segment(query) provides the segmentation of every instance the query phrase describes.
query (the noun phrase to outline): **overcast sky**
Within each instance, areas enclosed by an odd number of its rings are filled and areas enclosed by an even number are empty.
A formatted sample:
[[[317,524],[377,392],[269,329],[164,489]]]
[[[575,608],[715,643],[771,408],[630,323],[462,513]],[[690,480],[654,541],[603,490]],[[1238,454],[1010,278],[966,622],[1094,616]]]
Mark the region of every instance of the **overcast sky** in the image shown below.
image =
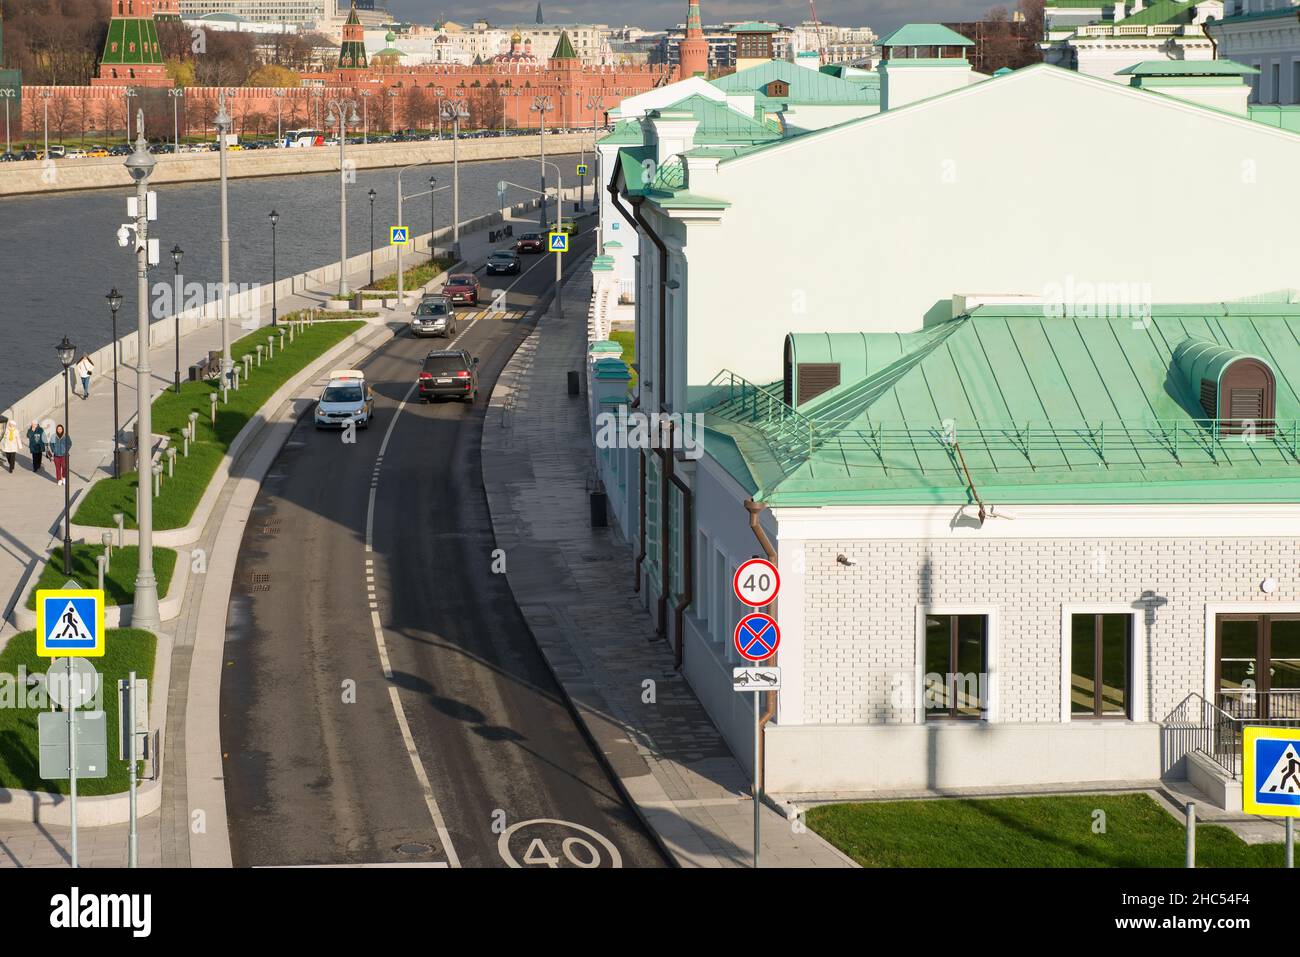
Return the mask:
[[[869,26],[880,35],[906,22],[948,22],[980,18],[990,7],[1001,5],[1014,8],[1013,0],[924,0],[820,0],[817,14],[822,21],[843,26]],[[543,0],[544,19],[553,23],[606,23],[612,26],[636,25],[653,31],[685,21],[688,0]],[[471,7],[439,0],[380,0],[396,17],[417,22],[430,23],[444,19],[465,23],[481,16],[496,24],[531,23],[535,20],[536,0],[491,0]],[[808,3],[773,0],[700,0],[705,24],[730,20],[763,19],[793,24],[810,17]]]

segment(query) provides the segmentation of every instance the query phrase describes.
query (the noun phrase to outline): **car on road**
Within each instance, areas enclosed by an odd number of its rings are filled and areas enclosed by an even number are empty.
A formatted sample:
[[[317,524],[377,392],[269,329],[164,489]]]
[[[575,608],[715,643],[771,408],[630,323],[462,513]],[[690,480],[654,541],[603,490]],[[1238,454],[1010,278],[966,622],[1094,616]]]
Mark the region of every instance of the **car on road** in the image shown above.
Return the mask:
[[[109,156],[108,150],[102,146],[93,145],[87,152],[87,158],[105,158]]]
[[[350,424],[367,429],[373,417],[374,407],[373,390],[367,385],[363,371],[342,369],[330,371],[328,382],[317,403],[313,420],[317,429],[330,428],[345,428]]]
[[[427,402],[442,397],[451,397],[475,402],[478,392],[478,357],[473,357],[465,350],[443,350],[430,352],[424,361],[418,380],[418,389],[421,402]]]
[[[115,145],[108,151],[110,156],[129,156],[133,153],[133,149],[131,146],[123,145]]]
[[[457,326],[454,307],[451,301],[442,296],[425,296],[417,306],[410,323],[412,334],[418,337],[433,336],[452,338],[456,334]]]
[[[566,218],[562,218],[558,225],[557,230],[570,235],[575,235],[577,231],[576,222],[572,219]]]
[[[6,152],[0,156],[0,162],[15,162],[20,160],[20,154],[13,152]]]
[[[518,253],[542,253],[544,250],[544,242],[540,233],[535,232],[523,233],[516,242],[515,248]]]
[[[480,282],[476,276],[471,273],[460,273],[449,276],[442,289],[442,296],[452,302],[460,302],[477,305],[479,300]]]
[[[86,150],[79,148],[73,148],[66,151],[65,156],[66,159],[85,159],[88,155]]]
[[[66,155],[66,148],[62,145],[52,145],[48,147],[48,154],[51,159],[63,159]]]
[[[486,273],[491,274],[516,274],[520,273],[521,263],[519,257],[513,250],[494,250],[489,256],[486,263]]]
[[[19,159],[24,161],[31,160],[36,160],[41,157],[37,151],[28,149],[23,151],[19,154]]]

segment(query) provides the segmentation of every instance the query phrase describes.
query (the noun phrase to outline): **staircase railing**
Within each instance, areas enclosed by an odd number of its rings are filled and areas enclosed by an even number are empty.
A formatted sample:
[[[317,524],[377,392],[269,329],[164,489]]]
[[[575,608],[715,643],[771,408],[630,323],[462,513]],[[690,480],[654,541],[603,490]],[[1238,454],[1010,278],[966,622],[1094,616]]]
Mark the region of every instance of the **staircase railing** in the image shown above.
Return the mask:
[[[1174,708],[1162,723],[1163,732],[1164,768],[1168,770],[1189,753],[1198,751],[1205,755],[1234,780],[1239,777],[1239,760],[1241,752],[1241,728],[1244,723],[1197,693],[1190,693],[1179,705]]]

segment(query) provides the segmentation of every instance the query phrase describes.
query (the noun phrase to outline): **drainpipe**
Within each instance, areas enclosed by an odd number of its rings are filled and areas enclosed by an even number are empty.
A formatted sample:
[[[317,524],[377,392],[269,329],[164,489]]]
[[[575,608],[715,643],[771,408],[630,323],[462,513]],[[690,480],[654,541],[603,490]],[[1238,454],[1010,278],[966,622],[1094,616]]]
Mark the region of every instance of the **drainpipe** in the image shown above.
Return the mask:
[[[682,590],[674,607],[674,653],[675,667],[680,671],[684,660],[684,611],[693,602],[693,537],[691,533],[692,517],[692,491],[676,472],[672,433],[673,424],[670,420],[664,422],[659,452],[664,466],[665,483],[675,486],[682,493],[681,544],[683,559]],[[665,570],[665,600],[661,604],[661,630],[666,629],[666,598],[671,581],[671,574],[669,570],[669,538],[666,533],[661,539],[662,553],[662,566]]]
[[[773,565],[777,565],[777,554],[761,525],[759,519],[760,514],[768,507],[764,504],[757,503],[751,498],[745,500],[744,506],[748,513],[749,527],[759,543],[766,557]],[[766,695],[766,700],[759,722],[760,728],[757,764],[757,777],[760,787],[765,786],[765,728],[775,714],[776,708],[776,693],[769,691]],[[773,608],[770,604],[764,610],[775,617]],[[774,665],[779,661],[779,651],[772,661]]]

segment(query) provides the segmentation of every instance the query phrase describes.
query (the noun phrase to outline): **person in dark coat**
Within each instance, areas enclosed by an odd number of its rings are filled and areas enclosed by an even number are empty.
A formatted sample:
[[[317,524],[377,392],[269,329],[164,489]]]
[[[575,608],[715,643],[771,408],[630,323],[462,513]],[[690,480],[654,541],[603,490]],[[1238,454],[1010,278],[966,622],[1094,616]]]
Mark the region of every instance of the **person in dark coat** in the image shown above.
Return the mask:
[[[27,441],[32,460],[32,471],[39,471],[42,463],[42,458],[45,452],[45,433],[37,421],[33,419],[26,433]]]

